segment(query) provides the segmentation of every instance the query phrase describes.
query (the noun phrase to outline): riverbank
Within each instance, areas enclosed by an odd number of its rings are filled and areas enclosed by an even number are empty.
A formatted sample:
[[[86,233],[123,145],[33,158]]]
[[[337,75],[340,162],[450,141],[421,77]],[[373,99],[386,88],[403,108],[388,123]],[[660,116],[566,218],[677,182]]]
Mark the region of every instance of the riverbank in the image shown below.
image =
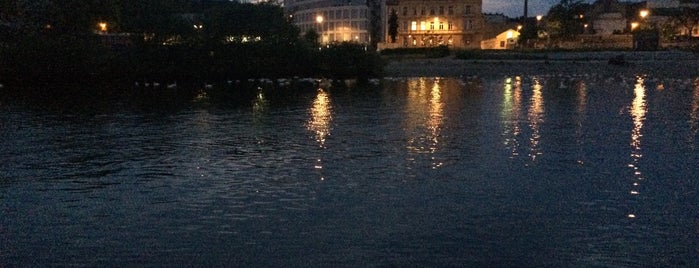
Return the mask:
[[[413,58],[394,58],[388,59],[384,71],[386,77],[437,76],[452,77],[465,76],[477,76],[482,77],[508,75],[545,75],[566,73],[575,74],[586,74],[590,73],[603,74],[619,74],[632,75],[643,74],[661,77],[699,77],[699,55],[695,53],[682,51],[656,51],[652,52],[642,51],[611,51],[607,52],[557,52],[545,53],[545,59],[517,59],[513,57],[509,59],[482,59],[466,60],[449,57],[435,59]],[[626,64],[618,65],[609,64],[609,60],[620,55],[624,57]]]

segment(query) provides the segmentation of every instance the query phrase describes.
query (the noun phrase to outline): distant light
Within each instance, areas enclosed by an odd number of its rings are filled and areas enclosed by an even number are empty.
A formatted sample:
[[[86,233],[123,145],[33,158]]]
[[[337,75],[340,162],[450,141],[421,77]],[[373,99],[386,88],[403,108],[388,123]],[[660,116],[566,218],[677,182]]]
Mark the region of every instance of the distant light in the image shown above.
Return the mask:
[[[637,22],[632,22],[631,25],[631,30],[634,30],[639,27],[639,23]]]
[[[524,27],[522,25],[518,25],[517,27],[517,31],[519,31]]]
[[[316,22],[318,23],[322,23],[324,20],[323,16],[319,15],[316,17]]]
[[[641,10],[640,10],[639,14],[641,18],[645,18],[649,15],[649,11],[645,9]]]
[[[543,16],[541,15],[537,15],[536,18],[537,21],[541,21],[543,18]]]
[[[98,22],[98,26],[100,30],[100,31],[105,32],[108,30],[108,26],[106,22],[100,22],[99,24]]]

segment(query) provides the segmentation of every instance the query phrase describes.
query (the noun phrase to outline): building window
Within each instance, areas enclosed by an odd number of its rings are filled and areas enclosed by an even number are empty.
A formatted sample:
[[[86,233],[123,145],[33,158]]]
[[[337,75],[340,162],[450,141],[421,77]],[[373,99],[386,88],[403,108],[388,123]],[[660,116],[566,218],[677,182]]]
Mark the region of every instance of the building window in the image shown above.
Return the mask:
[[[430,10],[430,15],[435,15],[435,11],[434,7],[431,7]]]
[[[407,32],[408,30],[408,23],[407,21],[403,21],[403,31]]]
[[[426,23],[425,21],[421,21],[420,24],[420,29],[421,31],[425,31],[426,29]]]
[[[454,11],[453,6],[449,6],[448,9],[448,13],[449,15],[453,15],[454,13]]]
[[[469,19],[470,20],[466,20],[466,22],[465,29],[468,30],[472,30],[473,28],[473,21]]]
[[[439,30],[444,30],[444,24],[441,20],[439,23]]]
[[[504,42],[506,41],[500,41],[500,48],[504,48],[506,43]]]
[[[426,11],[424,7],[421,8],[421,13],[419,14],[424,15],[426,14]]]
[[[414,16],[417,15],[417,8],[413,7],[413,14]]]
[[[439,6],[439,15],[444,15],[444,7],[443,6]]]
[[[432,20],[432,22],[430,22],[430,30],[434,30],[435,28],[435,24]]]
[[[412,21],[411,24],[411,30],[413,31],[417,31],[417,21]]]
[[[453,23],[450,21],[448,21],[448,27],[447,25],[448,29],[449,30],[453,30]]]
[[[471,7],[470,5],[466,5],[464,11],[465,14],[467,15],[471,14]]]
[[[408,7],[403,7],[403,14],[402,12],[403,16],[407,16],[408,14]]]

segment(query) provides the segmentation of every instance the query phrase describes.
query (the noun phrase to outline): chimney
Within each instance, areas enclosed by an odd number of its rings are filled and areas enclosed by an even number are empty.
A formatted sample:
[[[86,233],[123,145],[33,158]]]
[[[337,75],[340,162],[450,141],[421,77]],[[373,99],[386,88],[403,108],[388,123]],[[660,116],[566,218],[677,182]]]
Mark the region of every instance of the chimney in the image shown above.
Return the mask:
[[[526,20],[528,17],[528,0],[524,0],[524,7],[523,20]]]

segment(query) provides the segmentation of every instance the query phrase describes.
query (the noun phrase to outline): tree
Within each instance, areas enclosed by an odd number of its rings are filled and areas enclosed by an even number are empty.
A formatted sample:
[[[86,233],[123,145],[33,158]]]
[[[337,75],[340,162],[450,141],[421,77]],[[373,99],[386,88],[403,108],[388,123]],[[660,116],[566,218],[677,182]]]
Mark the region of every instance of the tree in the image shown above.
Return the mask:
[[[398,17],[396,11],[393,9],[388,20],[388,33],[391,39],[391,43],[395,43],[398,32]]]
[[[584,28],[583,26],[585,22],[584,12],[588,5],[579,0],[561,0],[561,2],[550,9],[546,17],[546,29],[550,36],[554,38],[562,38],[564,39],[571,38],[578,34],[582,33]]]
[[[315,48],[316,47],[319,45],[319,39],[320,35],[318,33],[315,29],[309,29],[304,35],[304,39],[308,44],[312,44]]]
[[[369,26],[370,44],[373,49],[376,49],[378,43],[381,39],[381,29],[382,25],[381,10],[381,0],[366,0],[366,4],[369,10]]]
[[[692,32],[693,28],[699,24],[699,9],[691,8],[684,8],[681,13],[673,18],[683,29],[687,38],[690,39],[692,38]]]

